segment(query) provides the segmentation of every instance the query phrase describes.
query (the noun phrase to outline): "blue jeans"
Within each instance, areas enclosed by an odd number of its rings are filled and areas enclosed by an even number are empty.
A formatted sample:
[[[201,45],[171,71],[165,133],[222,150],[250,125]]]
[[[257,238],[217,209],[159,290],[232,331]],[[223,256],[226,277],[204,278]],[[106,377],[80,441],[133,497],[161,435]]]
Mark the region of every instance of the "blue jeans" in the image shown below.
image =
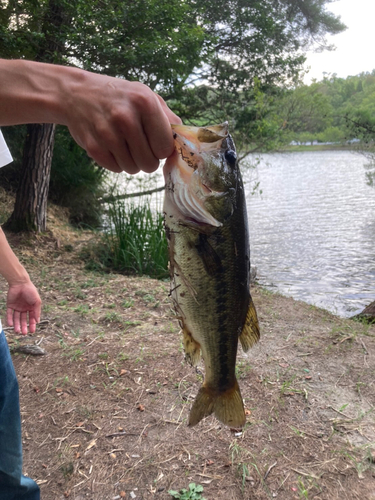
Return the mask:
[[[18,383],[4,332],[0,332],[0,337],[0,500],[40,500],[40,495],[39,486],[31,479],[22,475],[22,455],[21,426]]]

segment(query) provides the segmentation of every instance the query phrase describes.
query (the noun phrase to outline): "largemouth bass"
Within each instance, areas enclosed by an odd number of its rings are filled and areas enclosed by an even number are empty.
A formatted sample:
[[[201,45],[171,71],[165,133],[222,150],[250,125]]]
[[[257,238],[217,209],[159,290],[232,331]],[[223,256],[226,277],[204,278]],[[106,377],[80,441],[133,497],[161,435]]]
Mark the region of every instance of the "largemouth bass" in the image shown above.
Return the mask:
[[[260,337],[257,316],[250,293],[250,258],[248,225],[243,183],[238,165],[234,143],[228,132],[228,124],[204,127],[173,126],[175,145],[175,153],[165,162],[164,173],[166,185],[164,204],[165,227],[169,249],[171,284],[171,295],[183,334],[183,342],[187,360],[194,366],[203,355],[205,367],[205,378],[192,407],[189,418],[189,425],[193,426],[203,418],[213,413],[222,423],[235,428],[243,427],[246,419],[243,402],[235,373],[238,339],[246,352]]]

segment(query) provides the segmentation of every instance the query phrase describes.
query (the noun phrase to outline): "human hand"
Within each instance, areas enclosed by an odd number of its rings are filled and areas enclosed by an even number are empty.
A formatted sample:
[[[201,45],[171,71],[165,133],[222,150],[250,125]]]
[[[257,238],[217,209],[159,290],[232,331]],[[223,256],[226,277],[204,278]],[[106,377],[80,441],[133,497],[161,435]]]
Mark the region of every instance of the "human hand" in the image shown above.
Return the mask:
[[[26,282],[15,284],[10,284],[7,296],[7,321],[9,326],[14,326],[14,331],[23,335],[26,335],[28,331],[28,323],[31,334],[35,332],[36,324],[40,321],[41,307],[41,300],[37,290],[30,280]]]
[[[166,158],[173,153],[174,145],[171,124],[181,124],[181,119],[169,109],[163,99],[144,84],[82,71],[76,74],[79,78],[70,82],[71,88],[67,93],[65,106],[66,122],[71,134],[78,144],[86,150],[89,156],[95,160],[98,164],[114,172],[124,171],[130,174],[135,174],[141,170],[150,173],[158,168],[160,159]]]

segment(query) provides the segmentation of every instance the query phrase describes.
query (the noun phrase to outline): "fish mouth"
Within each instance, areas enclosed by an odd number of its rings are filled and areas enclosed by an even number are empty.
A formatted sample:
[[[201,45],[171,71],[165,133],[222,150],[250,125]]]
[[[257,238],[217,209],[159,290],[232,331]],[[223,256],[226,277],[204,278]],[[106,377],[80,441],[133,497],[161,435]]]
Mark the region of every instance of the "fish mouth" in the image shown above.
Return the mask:
[[[200,127],[179,125],[172,125],[173,134],[175,142],[176,150],[180,156],[187,164],[187,165],[195,170],[202,164],[203,160],[201,155],[221,149],[222,143],[228,136],[228,122],[217,125],[204,127]]]
[[[206,225],[217,227],[223,226],[205,207],[205,203],[209,197],[218,197],[225,196],[224,192],[215,191],[208,185],[202,181],[199,170],[204,169],[207,156],[221,150],[223,142],[228,136],[228,122],[219,125],[204,127],[199,127],[179,125],[172,125],[175,144],[175,152],[167,161],[164,167],[164,174],[166,182],[166,192],[169,202],[173,203],[180,222],[199,226]]]

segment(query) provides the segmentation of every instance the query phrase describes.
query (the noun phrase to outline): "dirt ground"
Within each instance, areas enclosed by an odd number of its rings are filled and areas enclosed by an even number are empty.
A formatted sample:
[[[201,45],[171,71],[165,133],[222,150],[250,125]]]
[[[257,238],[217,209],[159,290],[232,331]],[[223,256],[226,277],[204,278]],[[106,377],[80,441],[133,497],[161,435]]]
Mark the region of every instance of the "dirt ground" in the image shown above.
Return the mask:
[[[260,499],[375,499],[375,327],[336,317],[325,311],[255,287],[252,291],[261,326],[261,342],[246,355],[239,349],[237,372],[247,411],[247,423],[242,433],[226,428],[211,416],[193,428],[187,428],[188,413],[202,380],[203,364],[196,370],[185,363],[178,324],[171,309],[168,283],[145,278],[87,272],[77,254],[89,237],[86,233],[72,233],[61,228],[46,237],[11,238],[12,244],[40,291],[44,304],[42,323],[33,336],[21,337],[6,331],[19,379],[24,443],[24,471],[39,482],[44,500],[76,499],[111,500],[122,499],[172,499],[169,490],[189,489],[189,482],[204,486],[203,495],[190,498],[213,500]],[[34,356],[16,352],[20,345],[36,343],[47,352],[43,356]],[[0,308],[4,311],[5,297],[2,293]]]

